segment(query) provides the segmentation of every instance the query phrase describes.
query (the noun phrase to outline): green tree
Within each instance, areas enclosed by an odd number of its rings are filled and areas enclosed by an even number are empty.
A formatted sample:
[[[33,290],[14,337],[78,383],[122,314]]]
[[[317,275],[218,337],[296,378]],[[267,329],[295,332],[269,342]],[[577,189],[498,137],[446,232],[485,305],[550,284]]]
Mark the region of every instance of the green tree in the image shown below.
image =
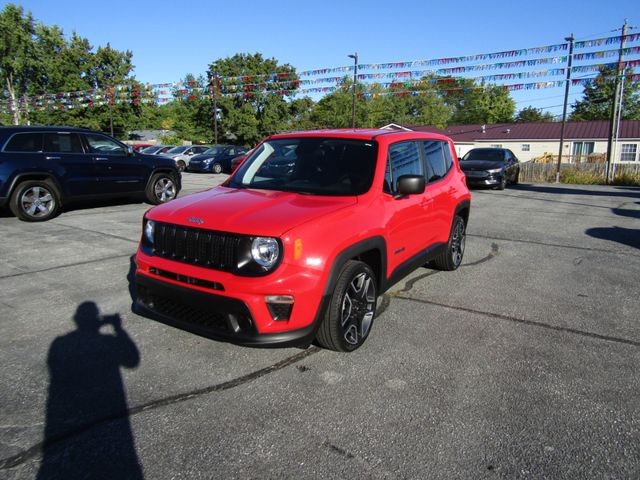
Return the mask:
[[[294,95],[299,85],[299,80],[294,67],[287,64],[280,65],[275,58],[266,59],[259,53],[253,54],[239,54],[215,61],[210,65],[209,72],[212,87],[217,88],[217,104],[219,119],[219,138],[227,141],[231,141],[244,145],[253,145],[267,135],[290,129],[292,125],[292,113],[300,114],[299,103],[289,101]],[[211,120],[206,124],[210,128]]]
[[[614,97],[616,71],[612,68],[605,68],[600,71],[594,82],[585,85],[582,99],[573,104],[570,119],[575,121],[596,120],[606,120],[610,118],[613,99]],[[625,73],[625,78],[623,94],[623,106],[621,119],[626,120],[640,120],[640,81],[636,80],[629,80],[633,74],[633,70],[630,67]]]
[[[13,4],[7,4],[0,14],[0,64],[0,79],[2,83],[2,88],[6,90],[9,96],[9,109],[12,115],[13,124],[20,124],[23,114],[18,106],[18,100],[27,94],[31,82],[35,76],[36,52],[34,41],[35,25],[31,13],[25,13],[22,8]]]
[[[516,116],[515,121],[519,123],[547,122],[554,122],[554,116],[549,112],[544,112],[543,110],[530,106],[528,106],[519,111]]]

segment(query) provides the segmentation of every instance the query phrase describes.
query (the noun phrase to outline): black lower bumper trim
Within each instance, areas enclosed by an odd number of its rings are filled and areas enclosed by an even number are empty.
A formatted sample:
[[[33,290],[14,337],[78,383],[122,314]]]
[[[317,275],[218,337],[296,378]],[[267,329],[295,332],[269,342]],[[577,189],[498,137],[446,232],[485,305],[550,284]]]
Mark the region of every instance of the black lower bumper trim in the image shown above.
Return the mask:
[[[242,301],[228,297],[207,293],[161,281],[145,275],[136,274],[137,297],[134,306],[134,312],[201,336],[218,340],[222,340],[241,345],[266,347],[307,346],[313,341],[318,326],[328,304],[328,298],[323,298],[315,320],[307,327],[290,331],[270,334],[258,334],[249,309]]]

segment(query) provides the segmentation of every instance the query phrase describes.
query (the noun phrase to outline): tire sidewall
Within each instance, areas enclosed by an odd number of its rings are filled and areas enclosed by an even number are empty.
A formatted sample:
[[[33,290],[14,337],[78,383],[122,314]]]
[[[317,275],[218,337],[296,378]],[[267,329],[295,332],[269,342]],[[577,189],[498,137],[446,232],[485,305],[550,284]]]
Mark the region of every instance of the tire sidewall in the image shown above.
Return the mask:
[[[146,191],[146,198],[148,202],[154,205],[158,205],[175,199],[178,195],[178,191],[176,181],[174,177],[170,174],[164,173],[157,173],[152,176],[149,185]],[[174,186],[175,194],[173,198],[164,202],[163,202],[156,196],[155,191],[155,187],[158,182],[164,178],[170,180]]]
[[[219,174],[223,172],[223,168],[221,164],[219,163],[214,163],[212,167],[212,172],[216,174]]]

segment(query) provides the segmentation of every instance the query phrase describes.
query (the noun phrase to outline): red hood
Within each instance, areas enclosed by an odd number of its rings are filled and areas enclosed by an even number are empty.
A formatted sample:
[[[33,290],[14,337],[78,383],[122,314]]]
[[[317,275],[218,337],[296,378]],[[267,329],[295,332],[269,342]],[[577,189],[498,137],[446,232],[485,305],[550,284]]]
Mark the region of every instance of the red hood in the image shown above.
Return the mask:
[[[186,196],[156,207],[147,214],[148,218],[163,222],[215,230],[246,234],[278,237],[294,227],[356,203],[356,197],[336,197],[303,195],[289,192],[243,189],[235,189],[219,186],[210,190]]]

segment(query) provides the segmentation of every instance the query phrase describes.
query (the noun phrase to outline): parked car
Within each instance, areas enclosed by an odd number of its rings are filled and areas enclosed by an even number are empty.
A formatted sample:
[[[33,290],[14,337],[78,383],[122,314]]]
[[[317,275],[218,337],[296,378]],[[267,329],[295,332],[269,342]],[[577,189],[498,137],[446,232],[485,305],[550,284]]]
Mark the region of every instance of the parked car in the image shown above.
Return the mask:
[[[511,150],[502,148],[474,148],[465,154],[460,160],[460,165],[466,176],[468,185],[483,186],[490,186],[503,190],[508,183],[514,184],[518,184],[520,167],[518,159]]]
[[[181,176],[175,165],[170,159],[136,153],[133,149],[109,136],[91,130],[66,127],[0,127],[0,206],[8,205],[15,216],[25,221],[44,221],[56,216],[62,205],[73,200],[106,197],[144,195],[149,203],[158,204],[174,199],[178,194],[181,187]]]
[[[166,151],[163,155],[171,158],[175,161],[176,165],[180,171],[186,170],[191,158],[195,155],[204,153],[211,146],[199,145],[197,146],[177,146]]]
[[[153,145],[155,146],[150,146],[143,149],[140,152],[147,155],[157,155],[166,153],[169,150],[175,147],[174,145]]]
[[[250,152],[249,152],[242,154],[235,157],[231,160],[231,172],[234,172],[241,163],[249,156]]]
[[[240,146],[226,145],[216,146],[210,148],[200,155],[194,155],[188,163],[187,170],[191,172],[212,172],[218,174],[223,172],[228,173],[232,172],[231,165],[231,160],[238,155],[246,153],[247,149]]]
[[[254,345],[308,345],[315,338],[325,348],[350,352],[361,346],[372,329],[378,296],[413,270],[430,262],[441,270],[455,270],[462,262],[471,199],[450,138],[436,134],[379,130],[328,130],[274,135],[264,140],[229,178],[219,186],[147,211],[144,219],[140,245],[136,255],[137,312],[200,335]],[[273,174],[269,162],[282,160],[281,153],[287,152],[294,167],[286,174]]]
[[[130,144],[135,152],[141,152],[142,149],[152,146],[152,144],[144,143],[137,143],[133,144]]]

